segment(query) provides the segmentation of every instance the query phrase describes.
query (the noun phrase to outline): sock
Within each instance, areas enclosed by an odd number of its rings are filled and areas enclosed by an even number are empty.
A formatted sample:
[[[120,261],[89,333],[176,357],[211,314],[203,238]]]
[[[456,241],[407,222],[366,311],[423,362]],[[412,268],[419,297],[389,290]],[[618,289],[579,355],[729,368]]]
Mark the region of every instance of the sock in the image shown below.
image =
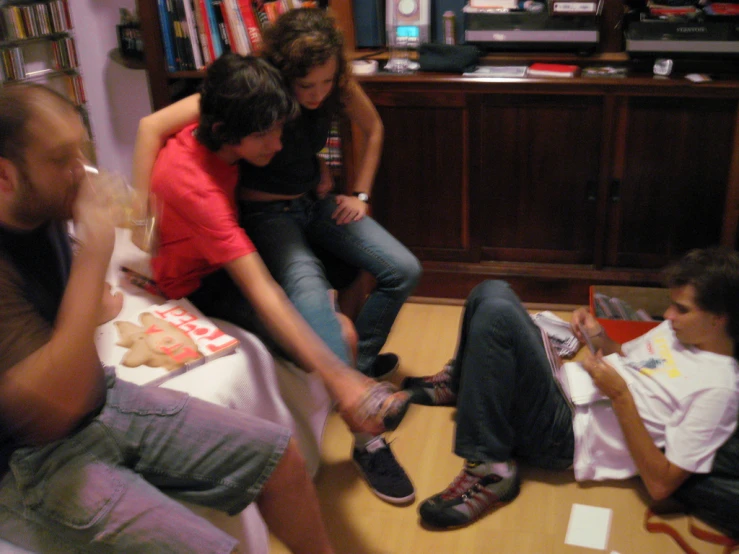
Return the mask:
[[[479,476],[494,474],[504,478],[511,477],[515,472],[515,462],[511,461],[499,462],[482,462],[467,460],[465,462],[465,469],[470,473]]]
[[[354,447],[361,450],[366,450],[368,444],[378,436],[367,433],[353,433],[354,439]]]

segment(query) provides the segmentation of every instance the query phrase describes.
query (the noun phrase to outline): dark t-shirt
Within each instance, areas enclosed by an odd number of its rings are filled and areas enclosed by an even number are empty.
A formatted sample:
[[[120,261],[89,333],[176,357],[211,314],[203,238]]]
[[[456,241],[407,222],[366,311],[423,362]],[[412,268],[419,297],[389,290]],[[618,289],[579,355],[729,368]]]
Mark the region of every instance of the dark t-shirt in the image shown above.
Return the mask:
[[[68,278],[71,259],[68,236],[62,224],[52,223],[29,232],[17,232],[0,227],[0,372],[4,372],[23,360],[50,340],[52,329]],[[10,434],[8,421],[0,420],[0,475],[6,471],[8,458],[15,445]]]
[[[299,117],[286,125],[282,138],[283,147],[266,167],[258,167],[242,161],[239,166],[240,171],[239,186],[250,189],[276,194],[301,194],[315,189],[320,180],[320,167],[317,155],[327,143],[331,125],[331,115],[327,109],[308,110],[303,108]]]

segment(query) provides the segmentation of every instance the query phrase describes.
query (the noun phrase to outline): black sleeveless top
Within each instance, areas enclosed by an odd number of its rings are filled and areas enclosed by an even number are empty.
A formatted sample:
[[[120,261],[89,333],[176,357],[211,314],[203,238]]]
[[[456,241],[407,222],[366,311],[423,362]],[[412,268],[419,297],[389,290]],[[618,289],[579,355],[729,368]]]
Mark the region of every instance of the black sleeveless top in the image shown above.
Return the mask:
[[[313,190],[320,181],[320,169],[317,153],[321,151],[327,142],[331,125],[331,115],[326,108],[322,107],[315,110],[301,109],[301,114],[296,120],[286,124],[282,139],[283,147],[265,167],[257,167],[243,160],[240,163],[239,187],[276,194],[297,195]]]

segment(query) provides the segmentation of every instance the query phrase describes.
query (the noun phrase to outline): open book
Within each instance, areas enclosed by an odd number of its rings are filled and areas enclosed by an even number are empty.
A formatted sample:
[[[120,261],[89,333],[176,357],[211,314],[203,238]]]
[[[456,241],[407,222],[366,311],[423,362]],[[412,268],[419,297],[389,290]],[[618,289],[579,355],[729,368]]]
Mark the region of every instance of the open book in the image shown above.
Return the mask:
[[[608,397],[603,393],[597,387],[588,373],[579,362],[566,362],[560,368],[556,376],[560,383],[565,394],[571,401],[576,406],[588,405],[601,400],[608,400]],[[625,381],[628,387],[634,380],[629,367],[622,363],[620,356],[616,354],[612,354],[604,357],[604,361],[613,367]]]
[[[153,305],[132,312],[124,308],[118,317],[100,328],[97,343],[100,357],[104,364],[115,366],[117,377],[139,384],[157,385],[192,368],[234,351],[240,342],[222,331],[187,300],[181,299]]]

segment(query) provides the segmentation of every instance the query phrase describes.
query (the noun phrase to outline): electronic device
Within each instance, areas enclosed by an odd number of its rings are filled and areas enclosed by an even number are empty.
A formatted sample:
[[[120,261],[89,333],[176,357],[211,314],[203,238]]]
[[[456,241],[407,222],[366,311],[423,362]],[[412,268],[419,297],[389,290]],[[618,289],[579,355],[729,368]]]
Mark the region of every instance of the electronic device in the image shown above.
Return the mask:
[[[386,0],[385,18],[387,46],[397,46],[399,42],[410,47],[416,47],[422,43],[430,41],[430,8],[431,0]]]
[[[739,19],[725,21],[707,20],[683,21],[641,17],[637,20],[627,21],[624,33],[626,50],[632,57],[646,56],[671,57],[739,57]]]
[[[542,51],[546,50],[565,51],[575,51],[579,53],[591,53],[596,49],[600,39],[600,18],[596,16],[552,16],[545,12],[528,12],[512,11],[508,12],[476,11],[465,9],[465,42],[476,44],[485,50],[502,51]]]

